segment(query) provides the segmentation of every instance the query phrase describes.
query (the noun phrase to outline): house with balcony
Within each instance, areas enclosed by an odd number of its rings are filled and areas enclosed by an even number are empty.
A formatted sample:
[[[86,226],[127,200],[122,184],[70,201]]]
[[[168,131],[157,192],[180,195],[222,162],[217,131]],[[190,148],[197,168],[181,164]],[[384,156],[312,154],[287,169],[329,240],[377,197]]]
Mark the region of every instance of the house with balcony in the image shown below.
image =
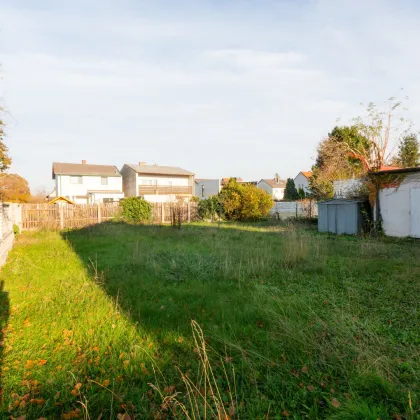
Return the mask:
[[[55,197],[63,197],[76,204],[81,204],[102,203],[118,201],[124,197],[122,186],[122,176],[116,166],[110,165],[105,165],[87,164],[84,159],[81,163],[64,163],[54,162],[52,166],[52,177],[55,182],[55,186],[54,191]]]
[[[193,173],[178,167],[154,165],[147,165],[144,161],[137,164],[126,164],[122,167],[121,171],[123,182],[123,190],[126,197],[139,196],[150,202],[171,202],[181,200],[187,201],[193,197],[194,193],[194,175]]]

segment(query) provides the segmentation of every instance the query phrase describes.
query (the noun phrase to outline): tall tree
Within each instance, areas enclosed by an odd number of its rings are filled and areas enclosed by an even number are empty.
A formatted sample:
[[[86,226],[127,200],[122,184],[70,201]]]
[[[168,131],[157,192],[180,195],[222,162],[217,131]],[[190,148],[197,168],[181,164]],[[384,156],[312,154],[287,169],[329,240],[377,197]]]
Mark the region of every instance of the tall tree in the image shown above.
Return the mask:
[[[10,167],[11,163],[11,159],[8,154],[8,149],[4,142],[5,132],[4,130],[5,126],[3,116],[4,115],[2,106],[1,108],[0,106],[0,172],[4,172],[5,171]]]
[[[312,175],[310,179],[310,188],[313,195],[318,198],[331,198],[333,194],[333,181],[343,179],[358,177],[365,173],[366,169],[362,162],[349,153],[350,148],[353,152],[368,153],[370,146],[369,141],[365,136],[361,134],[356,126],[336,126],[319,145],[317,151],[317,156],[315,164],[312,168]]]
[[[284,198],[287,200],[297,200],[299,197],[299,195],[294,182],[293,178],[288,178],[286,184],[284,195]]]
[[[7,202],[28,202],[30,199],[30,191],[28,183],[24,178],[16,174],[1,173],[0,176],[0,201]]]
[[[399,145],[398,155],[395,162],[403,167],[416,167],[420,165],[419,142],[416,134],[406,134],[402,139]]]

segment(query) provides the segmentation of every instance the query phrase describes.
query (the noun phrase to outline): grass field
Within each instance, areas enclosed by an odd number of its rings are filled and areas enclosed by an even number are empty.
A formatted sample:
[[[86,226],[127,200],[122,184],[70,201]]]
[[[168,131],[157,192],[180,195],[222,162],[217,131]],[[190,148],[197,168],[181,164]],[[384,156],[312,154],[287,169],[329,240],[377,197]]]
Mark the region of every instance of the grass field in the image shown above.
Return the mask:
[[[23,233],[0,274],[3,285],[0,297],[0,359],[2,398],[0,418],[75,418],[104,419],[185,418],[229,418],[256,419],[289,418],[381,419],[420,418],[420,243],[320,236],[311,229],[283,224],[233,224],[184,226],[180,231],[169,227],[132,226],[121,223],[106,223],[77,231]]]

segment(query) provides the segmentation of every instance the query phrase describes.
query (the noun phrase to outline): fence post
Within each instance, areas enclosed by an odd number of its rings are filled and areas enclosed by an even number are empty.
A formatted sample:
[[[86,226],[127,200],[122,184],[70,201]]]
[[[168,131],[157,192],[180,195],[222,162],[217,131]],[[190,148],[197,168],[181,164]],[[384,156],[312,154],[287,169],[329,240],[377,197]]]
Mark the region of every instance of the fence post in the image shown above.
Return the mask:
[[[102,222],[101,211],[101,204],[99,203],[97,203],[97,215],[98,223],[101,223]]]
[[[161,223],[163,224],[165,221],[165,216],[164,211],[165,213],[164,206],[164,202],[159,203],[161,204]]]
[[[64,205],[62,204],[58,204],[59,208],[60,224],[60,229],[64,229]]]
[[[189,224],[191,220],[191,212],[190,203],[188,200],[187,207],[187,220]]]

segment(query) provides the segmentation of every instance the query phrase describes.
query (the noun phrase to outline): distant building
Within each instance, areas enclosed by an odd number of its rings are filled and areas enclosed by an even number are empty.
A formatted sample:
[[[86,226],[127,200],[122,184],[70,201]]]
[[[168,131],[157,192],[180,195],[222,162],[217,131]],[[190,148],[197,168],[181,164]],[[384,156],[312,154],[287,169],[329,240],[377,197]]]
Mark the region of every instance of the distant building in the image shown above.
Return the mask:
[[[284,193],[286,185],[286,181],[282,180],[278,178],[275,178],[271,179],[262,179],[257,183],[257,187],[265,191],[272,196],[273,200],[282,200],[284,197]]]
[[[301,171],[294,179],[294,181],[296,189],[299,190],[301,187],[304,191],[306,195],[311,193],[309,186],[309,180],[312,175],[312,172],[308,171]]]
[[[220,192],[221,188],[221,179],[205,179],[195,178],[195,196],[201,199],[205,199],[211,196],[216,195]]]
[[[140,196],[150,202],[171,202],[179,200],[188,200],[193,197],[195,188],[194,181],[194,175],[193,173],[178,167],[153,165],[147,165],[144,161],[137,164],[125,164],[121,170],[123,181],[123,190],[126,197]]]
[[[116,166],[110,165],[104,165],[88,164],[83,159],[81,164],[54,162],[52,168],[52,177],[55,182],[55,197],[63,197],[77,204],[99,203],[117,201],[124,197],[122,189],[122,177]],[[50,195],[49,198],[54,198]]]

